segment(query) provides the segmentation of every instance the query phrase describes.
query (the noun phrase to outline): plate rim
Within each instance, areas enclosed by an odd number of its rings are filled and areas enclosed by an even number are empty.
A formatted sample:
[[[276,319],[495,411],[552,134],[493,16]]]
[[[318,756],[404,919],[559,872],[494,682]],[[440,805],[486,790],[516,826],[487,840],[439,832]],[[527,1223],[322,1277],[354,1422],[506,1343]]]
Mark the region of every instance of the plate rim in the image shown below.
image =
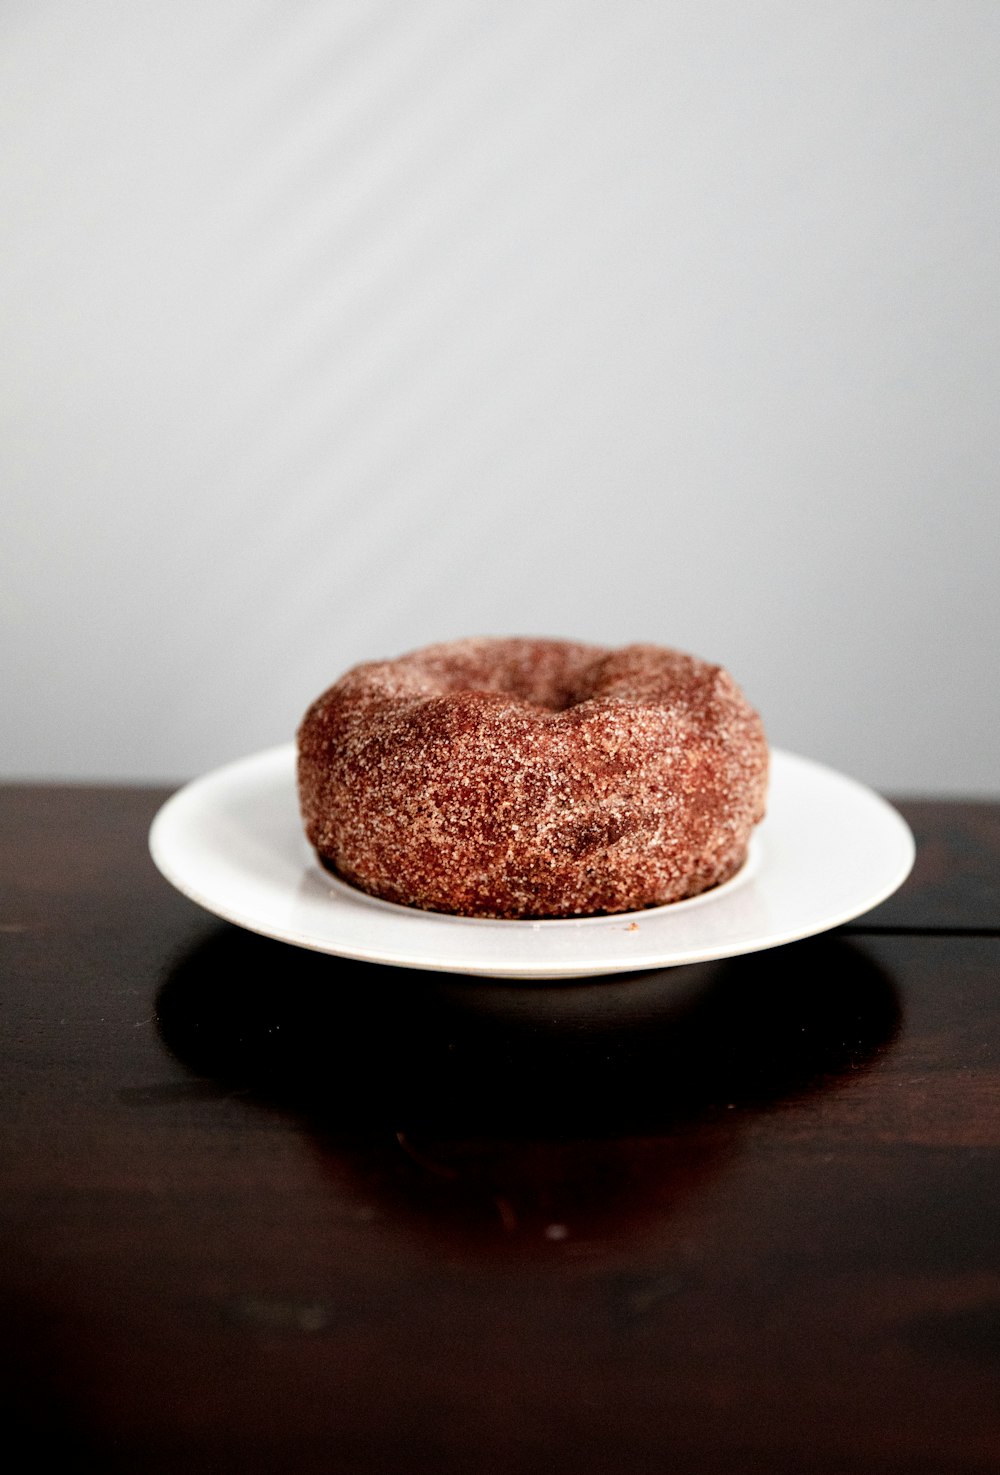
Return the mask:
[[[369,964],[529,984],[568,982],[705,963],[764,951],[831,931],[879,906],[903,884],[913,868],[917,847],[910,827],[896,807],[870,786],[819,761],[781,748],[771,747],[772,766],[795,765],[850,788],[894,827],[901,846],[900,862],[880,887],[867,894],[866,898],[816,922],[732,944],[696,946],[659,959],[642,958],[586,970],[574,965],[531,968],[527,965],[489,966],[476,962],[437,961],[382,945],[366,950],[331,944],[286,926],[281,931],[233,905],[208,896],[177,869],[170,855],[169,829],[204,790],[211,791],[238,776],[241,770],[294,764],[295,742],[285,742],[233,759],[181,785],[158,809],[149,828],[148,849],[156,869],[178,892],[210,914],[252,933],[323,955]],[[470,918],[412,909],[414,921],[430,918],[439,923],[488,923],[521,931],[558,927],[576,930],[582,923],[671,914],[671,905],[640,912],[613,914],[607,918],[527,919],[494,919]],[[708,892],[687,901],[725,904],[726,897],[739,892],[743,871],[719,889],[718,899]],[[767,864],[766,846],[746,881],[751,882]],[[356,899],[362,905],[379,900],[357,890]],[[405,920],[410,909],[395,905],[391,911]],[[350,905],[352,887],[340,881]],[[760,830],[755,830],[753,840],[760,846]]]

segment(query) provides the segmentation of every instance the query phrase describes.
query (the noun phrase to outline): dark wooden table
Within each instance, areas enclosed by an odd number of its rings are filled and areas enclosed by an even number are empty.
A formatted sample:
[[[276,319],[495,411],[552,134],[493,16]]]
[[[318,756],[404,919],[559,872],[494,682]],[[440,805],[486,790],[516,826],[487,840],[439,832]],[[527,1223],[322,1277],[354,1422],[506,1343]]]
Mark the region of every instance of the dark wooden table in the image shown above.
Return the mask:
[[[838,934],[687,973],[680,1000],[661,974],[537,990],[366,966],[304,954],[220,924],[170,890],[146,858],[146,828],[163,794],[145,789],[10,788],[2,804],[4,1009],[2,1257],[4,1438],[72,1472],[433,1472],[437,1475],[745,1475],[987,1475],[1000,1465],[1000,806],[904,803],[919,840],[917,872],[897,898]]]

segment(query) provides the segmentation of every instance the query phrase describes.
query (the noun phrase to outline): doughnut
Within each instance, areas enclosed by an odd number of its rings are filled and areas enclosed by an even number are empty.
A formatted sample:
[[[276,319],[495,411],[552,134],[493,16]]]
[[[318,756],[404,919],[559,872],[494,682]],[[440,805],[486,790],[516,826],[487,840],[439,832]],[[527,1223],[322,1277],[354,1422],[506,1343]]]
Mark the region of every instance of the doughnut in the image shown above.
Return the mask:
[[[557,639],[478,638],[434,645],[392,660],[356,665],[310,705],[298,731],[298,790],[306,836],[324,865],[347,883],[383,900],[430,911],[500,919],[555,918],[636,911],[694,896],[731,878],[744,863],[752,827],[764,816],[769,752],[760,718],[725,669],[664,646],[638,644],[615,650]]]

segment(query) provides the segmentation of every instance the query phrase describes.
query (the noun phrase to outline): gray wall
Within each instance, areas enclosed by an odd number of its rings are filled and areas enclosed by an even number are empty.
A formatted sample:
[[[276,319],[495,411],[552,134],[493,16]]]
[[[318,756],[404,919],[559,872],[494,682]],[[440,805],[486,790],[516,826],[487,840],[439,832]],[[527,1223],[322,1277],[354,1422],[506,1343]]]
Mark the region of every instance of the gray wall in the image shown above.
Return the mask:
[[[896,791],[1000,791],[997,680],[997,290],[1000,7],[995,0],[663,0],[172,0],[25,0],[0,8],[0,369],[3,645],[0,767],[10,775],[177,778],[290,736],[306,703],[349,664],[462,634],[529,632],[676,644],[727,664],[763,712],[773,740]]]

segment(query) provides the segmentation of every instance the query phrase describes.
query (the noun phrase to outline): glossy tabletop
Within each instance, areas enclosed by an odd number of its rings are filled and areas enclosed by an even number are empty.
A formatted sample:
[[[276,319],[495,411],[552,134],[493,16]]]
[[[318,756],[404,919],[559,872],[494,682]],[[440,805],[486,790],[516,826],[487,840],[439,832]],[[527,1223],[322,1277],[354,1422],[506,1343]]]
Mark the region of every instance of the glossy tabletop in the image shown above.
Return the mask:
[[[75,1472],[434,1472],[441,1475],[843,1475],[994,1475],[1000,1456],[1000,806],[930,801],[900,804],[918,839],[917,867],[897,896],[847,928],[801,944],[685,970],[683,988],[656,973],[532,988],[339,961],[265,940],[214,920],[170,889],[148,861],[145,836],[162,790],[11,787],[2,792],[3,1103],[0,1286],[4,1437]]]

